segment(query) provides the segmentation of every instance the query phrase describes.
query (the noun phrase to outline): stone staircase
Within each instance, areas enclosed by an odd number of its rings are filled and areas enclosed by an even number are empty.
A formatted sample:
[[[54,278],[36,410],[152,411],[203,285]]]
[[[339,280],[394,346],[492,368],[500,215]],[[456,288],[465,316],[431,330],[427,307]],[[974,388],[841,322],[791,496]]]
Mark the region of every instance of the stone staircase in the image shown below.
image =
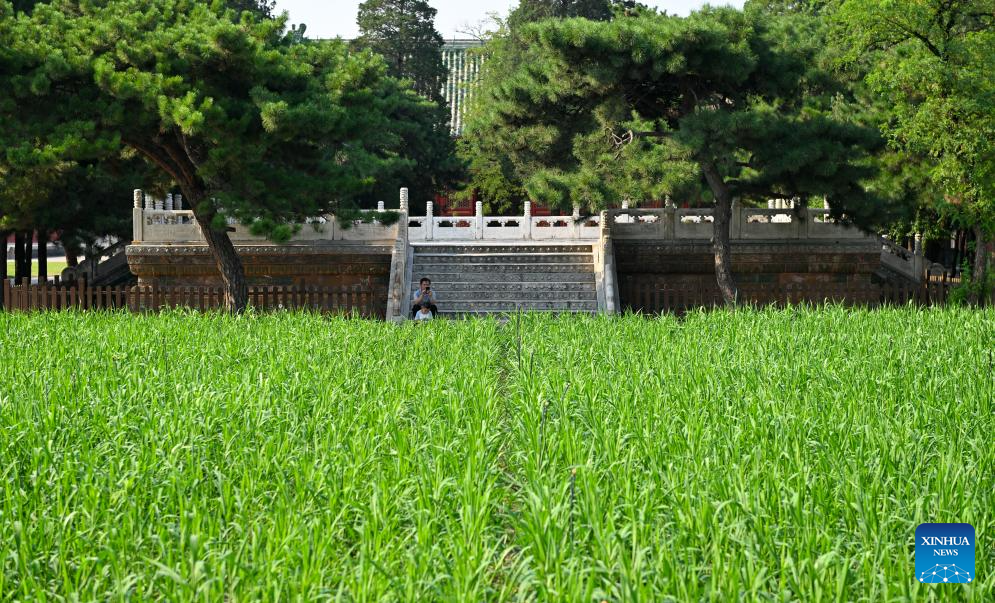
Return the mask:
[[[514,244],[448,243],[444,244],[416,244],[412,246],[411,292],[417,290],[421,277],[429,278],[438,297],[440,318],[524,311],[540,311],[596,313],[598,309],[594,251],[592,244]]]

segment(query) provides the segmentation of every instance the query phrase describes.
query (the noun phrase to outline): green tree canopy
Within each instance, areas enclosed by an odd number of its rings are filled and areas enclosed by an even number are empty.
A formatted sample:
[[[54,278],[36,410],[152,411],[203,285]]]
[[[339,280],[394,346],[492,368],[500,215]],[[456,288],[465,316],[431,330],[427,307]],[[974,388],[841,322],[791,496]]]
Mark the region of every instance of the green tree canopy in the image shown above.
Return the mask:
[[[437,11],[424,0],[366,0],[360,4],[357,19],[360,35],[354,42],[355,47],[368,49],[384,57],[388,66],[388,73],[396,78],[410,81],[417,92],[423,96],[442,104],[441,88],[447,71],[443,63],[441,52],[444,40],[435,28],[434,22]]]
[[[704,183],[715,204],[715,250],[717,283],[728,301],[736,300],[736,287],[729,268],[729,224],[733,198],[764,200],[779,197],[828,196],[838,209],[868,202],[862,182],[874,173],[866,157],[878,140],[876,132],[832,118],[829,102],[835,81],[813,63],[816,49],[800,43],[790,21],[767,21],[729,8],[695,12],[689,19],[650,14],[604,22],[579,19],[548,21],[525,29],[523,35],[534,53],[503,86],[495,88],[483,103],[496,132],[503,132],[494,153],[507,155],[520,174],[528,174],[524,187],[537,199],[551,203],[602,206],[628,195],[655,198]]]
[[[523,174],[507,155],[497,152],[494,142],[517,133],[507,129],[505,124],[491,113],[489,99],[501,90],[520,68],[531,60],[534,52],[529,42],[520,35],[523,28],[538,21],[551,19],[578,18],[605,20],[612,18],[614,8],[635,9],[637,3],[606,0],[522,0],[481,51],[486,67],[481,75],[464,120],[464,132],[459,144],[459,155],[467,162],[470,176],[469,185],[462,196],[468,196],[474,192],[480,192],[491,211],[506,211],[515,208],[526,195],[523,183]],[[572,119],[572,111],[565,106],[562,114],[566,120]]]
[[[521,0],[509,17],[509,22],[512,27],[516,28],[547,19],[555,18],[559,19],[580,17],[595,20],[607,20],[611,18],[613,1],[607,0]]]
[[[967,0],[952,2],[945,0],[846,0],[835,14],[836,40],[847,50],[842,62],[864,74],[869,89],[890,106],[889,118],[880,124],[896,150],[930,158],[929,178],[944,191],[938,210],[974,232],[976,247],[973,273],[981,285],[987,281],[995,232],[995,70],[995,0]]]
[[[366,204],[392,196],[400,186],[408,187],[414,199],[427,199],[456,185],[464,176],[463,164],[457,159],[455,143],[450,136],[450,112],[442,95],[442,85],[448,73],[442,61],[443,37],[436,31],[434,23],[436,10],[423,0],[367,0],[360,5],[357,21],[360,28],[360,37],[353,41],[353,48],[368,50],[385,58],[389,75],[411,84],[415,91],[436,105],[431,112],[422,107],[413,113],[403,106],[397,107],[397,114],[393,116],[404,148],[413,161],[408,169],[395,171],[378,179],[374,187],[363,199]]]
[[[290,44],[284,36],[284,19],[237,19],[223,4],[181,0],[114,0],[82,3],[58,1],[14,17],[10,2],[0,2],[0,116],[6,127],[0,132],[0,174],[30,169],[44,174],[62,164],[104,160],[130,148],[168,175],[190,203],[226,286],[229,307],[240,311],[248,300],[243,268],[227,233],[226,217],[234,217],[278,241],[290,235],[294,223],[335,209],[368,191],[378,176],[410,168],[397,116],[434,111],[435,106],[386,77],[383,62],[367,54],[349,53],[342,42]]]

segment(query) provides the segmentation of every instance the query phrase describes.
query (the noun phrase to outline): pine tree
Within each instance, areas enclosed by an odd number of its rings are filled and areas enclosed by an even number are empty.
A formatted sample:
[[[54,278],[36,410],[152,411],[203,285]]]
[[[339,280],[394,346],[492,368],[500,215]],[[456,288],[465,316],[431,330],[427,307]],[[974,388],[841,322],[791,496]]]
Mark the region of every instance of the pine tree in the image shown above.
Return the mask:
[[[383,75],[383,63],[364,53],[350,53],[341,41],[290,44],[284,35],[285,19],[240,21],[221,4],[186,0],[115,0],[110,2],[45,4],[14,18],[11,4],[0,0],[0,123],[0,175],[22,172],[48,174],[63,166],[105,161],[130,148],[168,177],[190,203],[225,286],[227,307],[238,312],[247,305],[247,287],[242,264],[228,235],[227,218],[232,217],[277,241],[285,240],[309,216],[331,213],[368,191],[378,176],[411,165],[401,134],[409,115],[416,120],[436,107]]]
[[[450,135],[450,113],[442,94],[442,85],[448,73],[442,61],[443,38],[434,27],[436,10],[423,0],[368,0],[360,5],[357,19],[361,35],[353,43],[354,47],[368,50],[384,58],[389,75],[411,84],[416,92],[434,103],[434,111],[422,111],[417,115],[407,114],[401,106],[396,121],[405,125],[397,132],[413,163],[394,172],[383,174],[363,200],[366,205],[394,194],[399,187],[407,187],[414,199],[430,199],[436,194],[450,189],[465,177],[463,165],[457,158],[455,144]]]
[[[367,49],[384,57],[387,63],[388,74],[396,78],[410,81],[417,93],[441,104],[443,100],[441,93],[442,85],[447,72],[442,60],[441,50],[445,41],[435,28],[434,21],[437,11],[424,0],[367,0],[360,5],[357,20],[361,34],[354,42],[356,47]]]
[[[526,28],[522,35],[532,50],[528,61],[488,96],[483,107],[495,132],[505,133],[496,140],[495,152],[506,154],[520,174],[526,174],[525,187],[535,199],[562,204],[581,203],[595,206],[618,200],[625,194],[658,199],[661,192],[675,193],[703,183],[714,204],[714,253],[717,283],[726,301],[733,304],[738,293],[730,267],[729,227],[733,199],[764,201],[769,198],[827,196],[839,206],[862,203],[868,195],[861,184],[874,173],[866,158],[881,140],[875,131],[835,120],[824,100],[832,97],[832,79],[813,65],[813,49],[801,44],[785,23],[755,18],[733,9],[711,9],[682,18],[651,14],[605,22],[576,19],[543,22]]]
[[[524,186],[525,177],[535,166],[516,165],[500,148],[502,139],[515,135],[516,130],[507,128],[508,123],[489,112],[494,105],[490,101],[520,69],[534,58],[533,48],[521,35],[521,30],[536,21],[576,17],[605,21],[613,16],[613,7],[624,9],[635,9],[637,3],[606,0],[521,0],[497,34],[490,39],[483,50],[486,64],[464,118],[464,132],[459,144],[459,155],[468,164],[469,182],[466,191],[460,196],[467,197],[472,193],[480,193],[491,211],[518,211],[520,203],[527,195]],[[560,113],[563,120],[572,121],[575,114],[571,107],[563,106]]]
[[[609,0],[521,0],[519,4],[512,12],[509,18],[509,22],[512,28],[515,28],[539,21],[554,18],[558,19],[579,17],[595,20],[607,20],[611,18],[613,11],[612,7],[613,2]]]

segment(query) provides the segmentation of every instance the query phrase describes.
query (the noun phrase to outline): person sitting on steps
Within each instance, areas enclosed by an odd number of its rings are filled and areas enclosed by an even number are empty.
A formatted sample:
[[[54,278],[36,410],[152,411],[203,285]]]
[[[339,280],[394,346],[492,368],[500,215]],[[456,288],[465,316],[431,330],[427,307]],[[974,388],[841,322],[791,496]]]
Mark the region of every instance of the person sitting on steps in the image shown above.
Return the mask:
[[[431,289],[431,281],[427,278],[422,278],[418,289],[413,293],[412,300],[412,317],[414,318],[423,304],[427,304],[434,319],[438,310],[436,305],[437,301],[435,294]]]
[[[416,321],[425,321],[432,320],[434,316],[431,311],[429,304],[423,303],[415,314],[413,319]]]

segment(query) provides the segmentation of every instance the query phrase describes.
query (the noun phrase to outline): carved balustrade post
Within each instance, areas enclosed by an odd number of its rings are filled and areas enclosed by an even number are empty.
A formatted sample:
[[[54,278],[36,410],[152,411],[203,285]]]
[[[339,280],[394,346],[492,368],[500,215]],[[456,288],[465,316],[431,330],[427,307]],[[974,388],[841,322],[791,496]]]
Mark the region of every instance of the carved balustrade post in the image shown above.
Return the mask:
[[[532,240],[532,217],[531,213],[532,209],[530,200],[526,200],[523,205],[524,206],[523,217],[523,224],[521,229],[523,233],[523,238],[526,240]]]
[[[142,241],[144,237],[143,232],[144,221],[143,206],[144,195],[141,189],[134,189],[133,194],[133,241],[138,242]]]
[[[433,202],[429,200],[426,204],[426,217],[425,226],[426,240],[432,241],[434,236],[433,213]]]
[[[479,240],[483,239],[484,228],[483,205],[481,201],[477,201],[475,205],[475,239]]]
[[[403,186],[400,190],[399,210],[403,213],[407,213],[408,211],[409,189]]]
[[[676,205],[669,195],[665,197],[665,208],[661,218],[664,222],[660,227],[660,231],[664,239],[674,239],[676,236]]]

